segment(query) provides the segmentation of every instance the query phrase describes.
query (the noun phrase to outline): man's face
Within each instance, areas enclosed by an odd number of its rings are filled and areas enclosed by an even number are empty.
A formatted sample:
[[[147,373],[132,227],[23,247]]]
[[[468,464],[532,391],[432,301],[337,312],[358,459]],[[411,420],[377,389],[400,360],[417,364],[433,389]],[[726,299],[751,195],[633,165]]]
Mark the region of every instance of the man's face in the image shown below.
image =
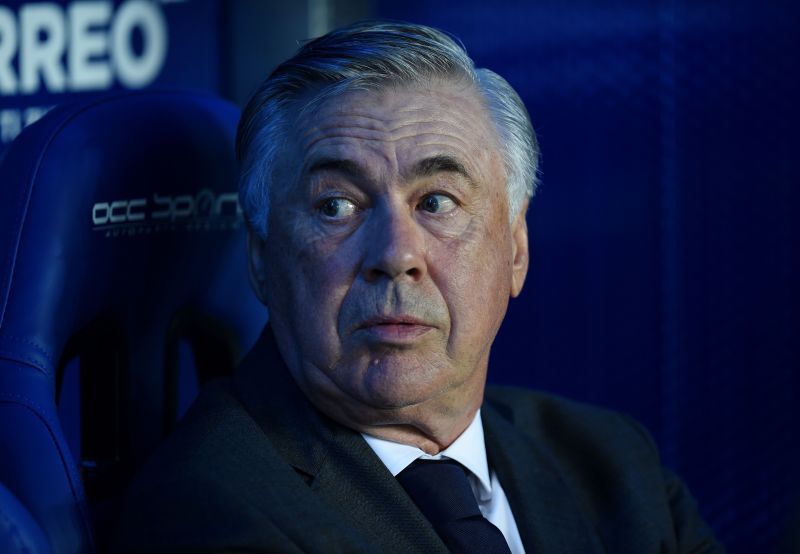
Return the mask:
[[[285,146],[274,177],[267,241],[250,236],[251,266],[258,295],[267,304],[280,351],[298,383],[318,406],[348,405],[393,412],[426,403],[441,411],[475,409],[481,402],[490,347],[505,313],[509,296],[519,294],[527,269],[527,233],[523,213],[509,225],[505,176],[495,133],[474,89],[444,82],[424,88],[391,88],[381,91],[359,91],[328,99],[316,111],[300,116]]]

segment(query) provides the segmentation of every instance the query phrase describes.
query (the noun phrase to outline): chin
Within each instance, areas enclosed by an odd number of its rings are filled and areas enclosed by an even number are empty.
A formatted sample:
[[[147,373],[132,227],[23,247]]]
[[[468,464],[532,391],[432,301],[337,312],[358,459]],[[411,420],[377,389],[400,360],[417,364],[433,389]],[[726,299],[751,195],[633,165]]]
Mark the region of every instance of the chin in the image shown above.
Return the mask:
[[[397,409],[419,404],[432,399],[461,383],[464,379],[459,379],[458,371],[450,365],[429,361],[423,364],[419,360],[417,356],[409,355],[408,351],[397,354],[388,354],[373,358],[360,373],[360,383],[354,383],[363,402],[376,408],[387,409]]]

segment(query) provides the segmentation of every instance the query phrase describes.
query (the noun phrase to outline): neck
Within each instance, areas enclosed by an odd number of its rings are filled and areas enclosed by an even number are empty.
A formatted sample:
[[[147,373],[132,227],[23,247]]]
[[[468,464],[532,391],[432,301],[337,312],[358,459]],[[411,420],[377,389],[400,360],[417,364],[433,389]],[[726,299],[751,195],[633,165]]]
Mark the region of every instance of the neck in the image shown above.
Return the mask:
[[[335,421],[354,430],[379,438],[416,447],[431,455],[437,454],[455,441],[471,423],[482,403],[485,384],[485,372],[476,371],[473,376],[459,386],[416,404],[400,407],[382,408],[366,405],[343,393],[330,379],[323,377],[318,381],[310,383],[291,372],[297,383],[317,409]]]
[[[417,425],[409,424],[361,425],[354,428],[359,431],[372,436],[398,443],[414,446],[431,455],[435,455],[448,447],[467,429],[474,419],[479,406],[463,415],[465,416],[454,421],[446,428],[442,426],[438,428],[423,428]]]

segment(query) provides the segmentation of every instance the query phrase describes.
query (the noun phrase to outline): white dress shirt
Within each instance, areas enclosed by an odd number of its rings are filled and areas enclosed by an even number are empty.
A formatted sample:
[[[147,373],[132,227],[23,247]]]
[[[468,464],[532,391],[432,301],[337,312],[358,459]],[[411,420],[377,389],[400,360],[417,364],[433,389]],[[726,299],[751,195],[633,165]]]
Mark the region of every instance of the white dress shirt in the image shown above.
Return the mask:
[[[524,552],[519,532],[506,496],[494,470],[489,471],[482,423],[479,409],[471,424],[448,448],[433,456],[427,454],[417,447],[389,441],[364,434],[362,436],[392,474],[396,476],[417,459],[436,460],[447,458],[457,461],[468,470],[468,478],[482,514],[503,533],[512,553],[516,554]]]

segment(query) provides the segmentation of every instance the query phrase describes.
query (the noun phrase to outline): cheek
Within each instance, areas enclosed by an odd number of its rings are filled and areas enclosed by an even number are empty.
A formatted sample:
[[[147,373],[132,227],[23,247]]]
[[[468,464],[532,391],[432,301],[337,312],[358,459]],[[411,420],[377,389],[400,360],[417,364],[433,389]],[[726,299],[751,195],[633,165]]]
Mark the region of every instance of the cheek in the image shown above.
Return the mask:
[[[347,249],[347,245],[328,240],[296,225],[273,235],[277,242],[275,254],[276,263],[272,267],[272,290],[270,296],[281,306],[280,312],[291,321],[296,332],[311,337],[327,338],[335,328],[338,314],[343,299],[352,281],[356,266],[354,253]]]
[[[450,312],[452,329],[450,339],[451,345],[469,343],[477,345],[492,340],[506,311],[511,280],[510,241],[502,232],[491,232],[491,226],[470,226],[457,241],[451,241],[438,250],[437,272],[433,277],[437,280]]]

